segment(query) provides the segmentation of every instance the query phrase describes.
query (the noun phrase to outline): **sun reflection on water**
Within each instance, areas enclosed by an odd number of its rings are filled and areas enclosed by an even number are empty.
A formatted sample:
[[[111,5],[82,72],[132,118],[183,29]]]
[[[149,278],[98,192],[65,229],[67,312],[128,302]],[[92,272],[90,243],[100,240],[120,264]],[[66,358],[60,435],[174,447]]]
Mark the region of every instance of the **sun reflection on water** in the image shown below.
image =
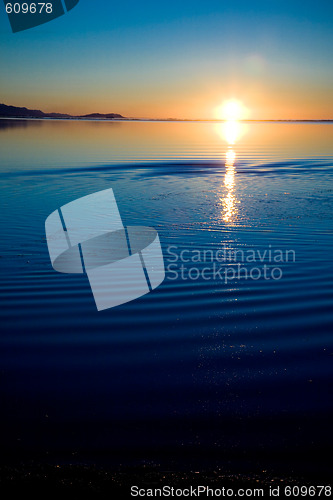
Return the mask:
[[[247,129],[247,124],[234,120],[229,120],[224,122],[217,125],[217,131],[221,138],[225,140],[229,145],[234,145],[245,133]]]
[[[235,183],[235,168],[234,164],[236,157],[234,150],[230,149],[226,153],[226,160],[225,165],[226,167],[226,171],[224,179],[224,184],[227,191],[226,195],[221,199],[223,206],[223,220],[229,223],[233,222],[237,215],[236,205],[237,201],[234,193]]]
[[[217,130],[219,134],[229,145],[226,154],[225,164],[226,170],[224,180],[224,184],[225,192],[224,196],[220,198],[223,207],[223,211],[222,215],[223,221],[229,224],[233,223],[237,217],[237,204],[240,202],[236,199],[235,192],[235,167],[236,153],[233,148],[236,143],[246,131],[246,125],[235,120],[229,120],[219,125]]]

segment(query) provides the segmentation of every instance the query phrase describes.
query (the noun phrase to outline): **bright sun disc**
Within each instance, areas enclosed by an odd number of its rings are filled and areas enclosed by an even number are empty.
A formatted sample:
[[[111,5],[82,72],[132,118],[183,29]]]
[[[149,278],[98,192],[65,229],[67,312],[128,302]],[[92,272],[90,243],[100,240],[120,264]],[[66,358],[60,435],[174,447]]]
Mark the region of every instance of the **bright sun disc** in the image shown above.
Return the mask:
[[[230,121],[236,121],[244,118],[246,114],[246,110],[243,105],[240,101],[233,99],[225,101],[225,102],[218,110],[218,115],[219,119]]]

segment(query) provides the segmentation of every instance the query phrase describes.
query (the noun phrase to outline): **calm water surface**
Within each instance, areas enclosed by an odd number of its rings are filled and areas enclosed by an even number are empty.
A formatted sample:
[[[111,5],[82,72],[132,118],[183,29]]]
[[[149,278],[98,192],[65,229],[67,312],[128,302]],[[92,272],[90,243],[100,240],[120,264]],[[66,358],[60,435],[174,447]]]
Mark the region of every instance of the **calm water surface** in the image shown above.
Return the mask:
[[[0,120],[1,222],[1,319],[0,352],[2,460],[31,458],[64,463],[78,462],[123,465],[153,462],[171,470],[218,467],[235,472],[253,472],[265,469],[284,472],[329,474],[329,465],[323,455],[331,450],[332,395],[333,311],[332,234],[333,124],[311,123],[229,123],[97,122]],[[148,225],[158,229],[167,269],[165,281],[156,291],[118,308],[97,312],[86,276],[57,274],[50,265],[44,231],[45,218],[55,209],[77,198],[112,186],[124,225]],[[265,264],[277,279],[266,279],[261,272]],[[225,274],[214,276],[214,264],[222,268]],[[280,262],[272,261],[272,256],[280,255]],[[235,275],[240,264],[243,274]]]

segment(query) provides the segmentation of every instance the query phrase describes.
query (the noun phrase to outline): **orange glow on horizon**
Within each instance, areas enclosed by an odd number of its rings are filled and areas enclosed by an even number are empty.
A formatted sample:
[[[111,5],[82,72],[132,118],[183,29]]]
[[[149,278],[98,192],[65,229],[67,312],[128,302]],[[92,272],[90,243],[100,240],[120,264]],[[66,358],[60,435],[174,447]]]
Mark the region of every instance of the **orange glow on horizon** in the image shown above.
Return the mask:
[[[279,93],[277,89],[266,89],[263,82],[259,89],[250,87],[240,90],[242,107],[238,108],[234,106],[227,107],[227,116],[224,112],[224,104],[221,95],[229,90],[219,86],[215,87],[208,85],[205,89],[198,92],[188,87],[184,90],[178,90],[163,88],[150,91],[128,88],[114,90],[110,99],[110,89],[94,93],[86,94],[85,90],[76,89],[76,93],[69,92],[60,94],[55,88],[50,99],[50,87],[37,93],[17,96],[14,91],[10,90],[3,95],[2,99],[5,104],[36,109],[40,109],[46,113],[55,112],[77,115],[83,115],[93,113],[118,113],[128,118],[163,119],[168,119],[236,121],[249,119],[254,120],[282,120],[333,119],[332,97],[329,93],[319,89],[318,92],[306,92],[302,89],[290,88],[288,93]],[[226,118],[230,116],[238,116],[238,118]]]

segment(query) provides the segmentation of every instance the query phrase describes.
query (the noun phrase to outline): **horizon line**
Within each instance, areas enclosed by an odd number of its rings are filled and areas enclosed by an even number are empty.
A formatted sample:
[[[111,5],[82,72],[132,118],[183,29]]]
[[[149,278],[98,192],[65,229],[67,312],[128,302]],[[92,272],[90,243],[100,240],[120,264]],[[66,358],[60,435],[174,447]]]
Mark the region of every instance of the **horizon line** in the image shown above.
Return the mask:
[[[208,119],[173,118],[154,118],[132,117],[110,118],[90,118],[86,116],[68,116],[58,117],[46,116],[42,117],[16,116],[0,116],[1,120],[7,119],[8,120],[44,120],[67,121],[100,121],[104,122],[123,121],[147,121],[180,122],[204,122],[211,123],[209,122],[217,123],[240,122],[246,123],[251,122],[333,122],[333,119],[324,119],[320,118],[312,119],[292,119],[288,118],[280,119],[244,119],[230,120]]]

